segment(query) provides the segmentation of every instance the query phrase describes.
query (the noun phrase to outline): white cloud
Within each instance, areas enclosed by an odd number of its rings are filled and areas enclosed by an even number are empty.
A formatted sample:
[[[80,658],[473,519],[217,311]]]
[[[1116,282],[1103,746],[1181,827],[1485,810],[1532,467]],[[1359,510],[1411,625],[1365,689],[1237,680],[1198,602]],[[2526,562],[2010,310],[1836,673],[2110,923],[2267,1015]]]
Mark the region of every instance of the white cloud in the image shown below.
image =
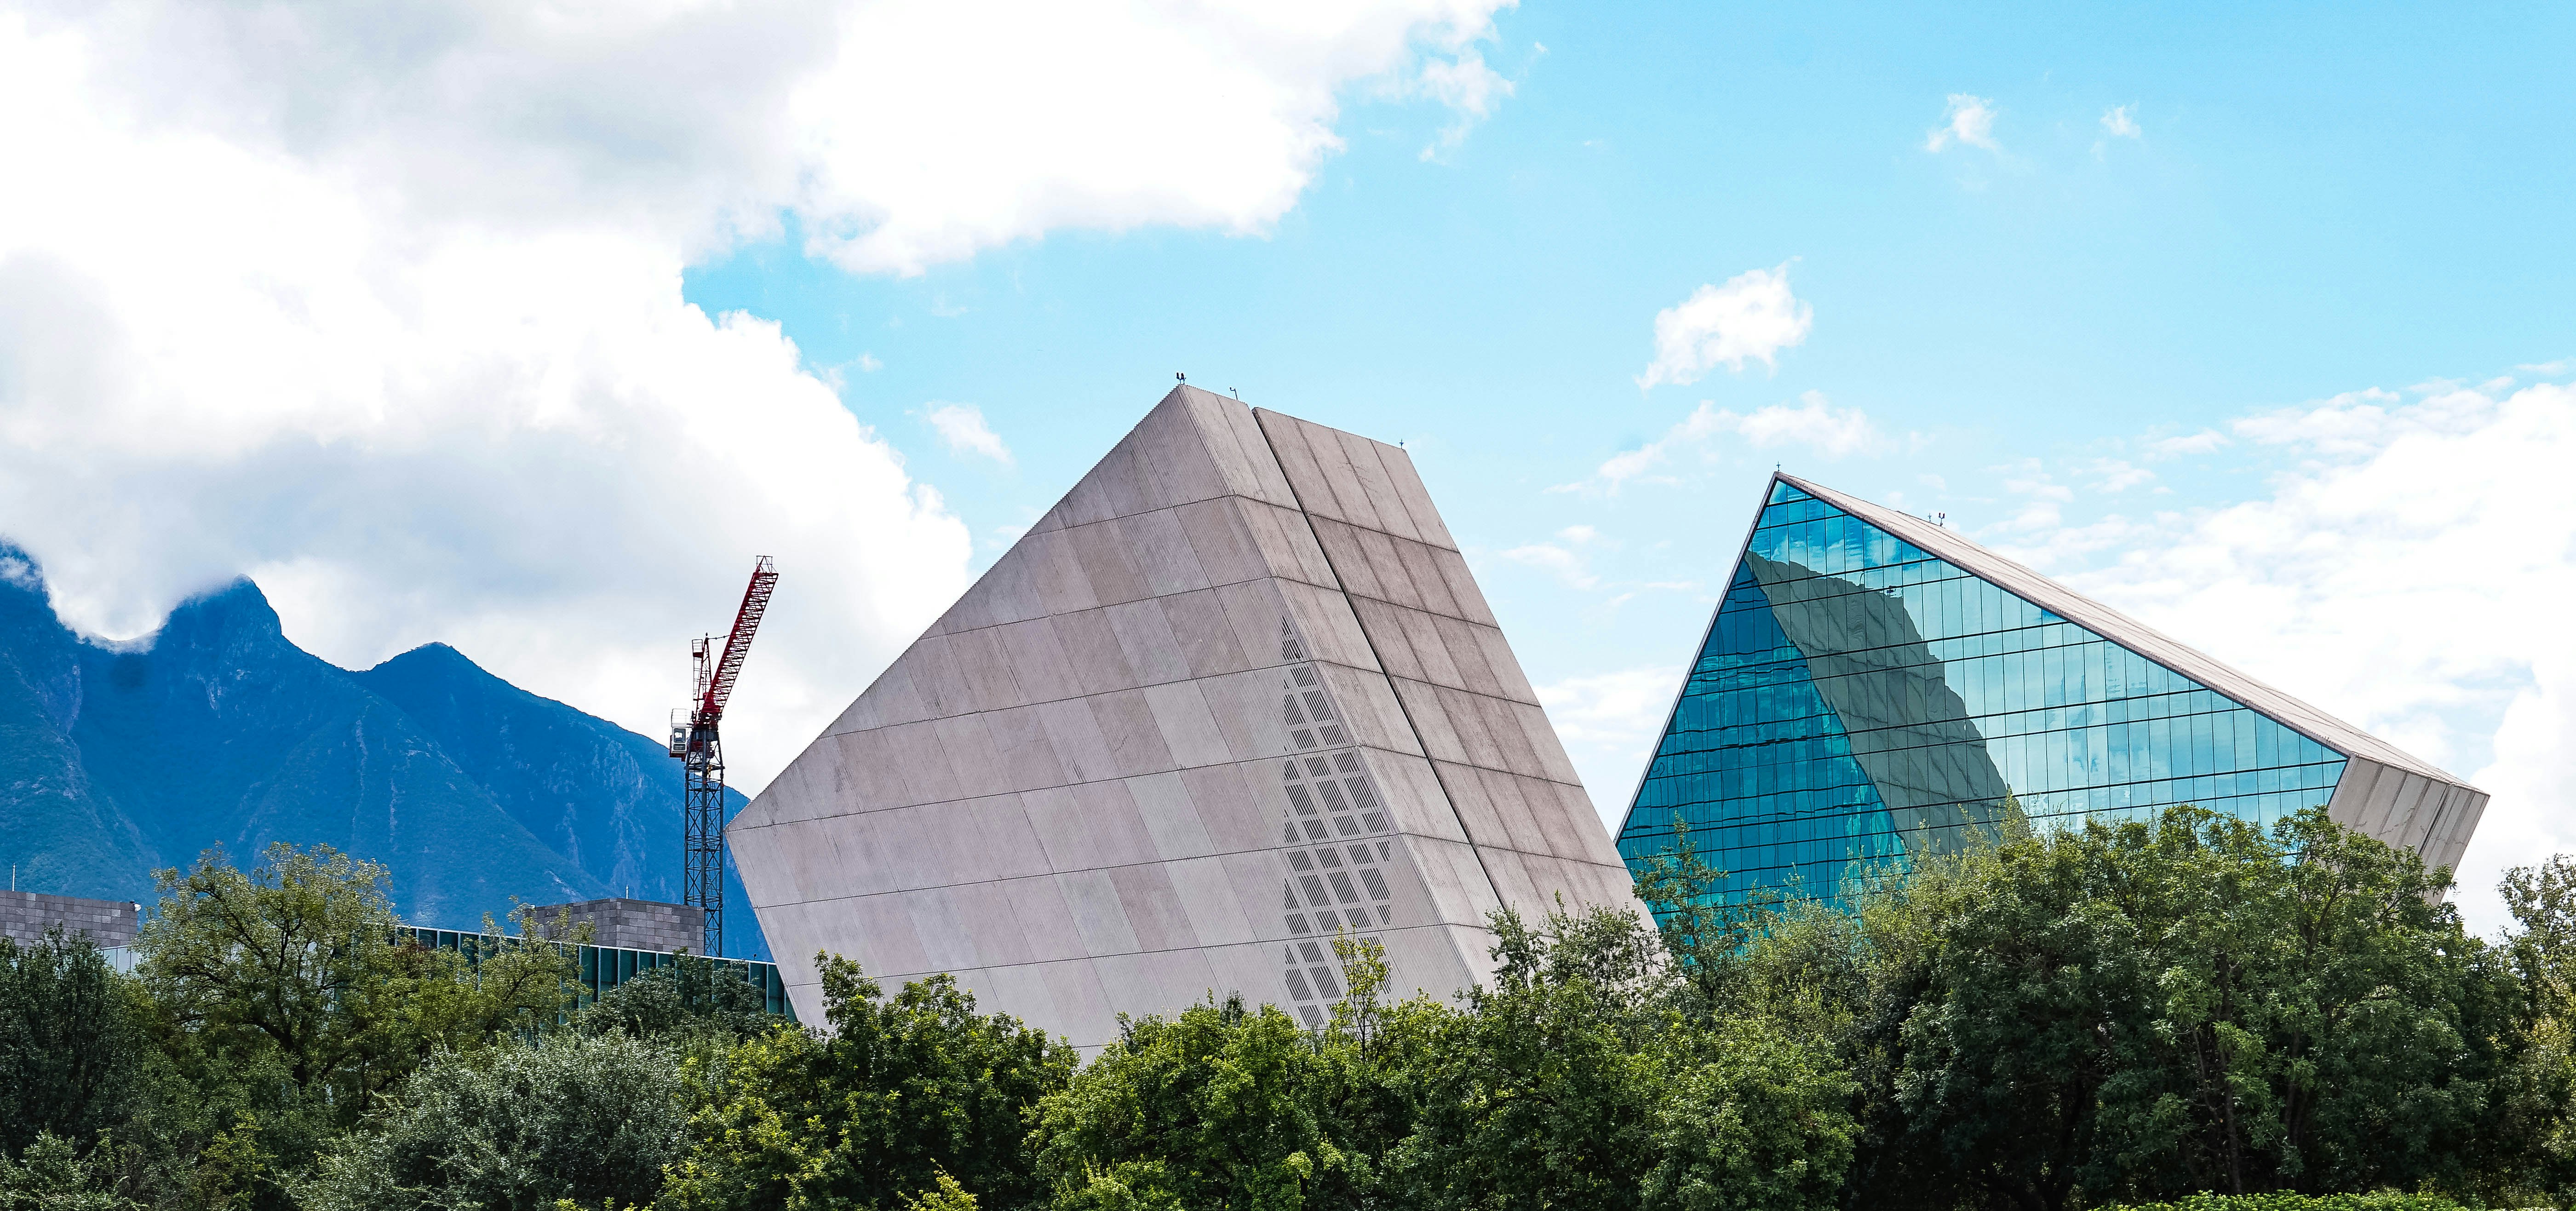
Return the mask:
[[[988,458],[1007,466],[1014,463],[1013,455],[999,436],[992,431],[978,408],[970,404],[937,403],[931,406],[924,415],[925,421],[933,427],[950,451]]]
[[[271,592],[294,638],[333,661],[362,666],[432,638],[449,641],[508,679],[651,733],[686,693],[685,640],[728,619],[753,556],[777,555],[784,579],[735,706],[735,780],[755,789],[967,582],[967,530],[768,322],[703,314],[680,297],[681,270],[796,213],[815,249],[858,271],[906,273],[1069,226],[1114,231],[1151,223],[1258,233],[1290,207],[1337,139],[1338,97],[1466,59],[1489,32],[1494,0],[1387,0],[1328,9],[1030,3],[1008,11],[930,3],[593,6],[425,5],[394,21],[378,8],[41,2],[0,21],[0,337],[0,530],[41,559],[69,621],[102,636],[141,632],[184,594],[246,572]],[[1495,97],[1458,86],[1435,100],[1490,109]]]
[[[1939,153],[1954,143],[2000,152],[2000,147],[1992,132],[1997,113],[1991,100],[1964,93],[1953,93],[1948,96],[1943,125],[1929,132],[1924,145],[1928,152]]]
[[[883,369],[883,362],[872,354],[863,352],[856,360],[854,364],[863,372],[871,373]]]
[[[2576,643],[2563,619],[2576,593],[2576,479],[2562,472],[2576,456],[2576,388],[2542,384],[2505,394],[2455,388],[2408,403],[2387,391],[2357,392],[2303,408],[2247,418],[2236,431],[2277,450],[2284,461],[2268,496],[2221,509],[2124,526],[2115,564],[2065,576],[2075,586],[2486,788],[2496,796],[2461,867],[2459,900],[2475,927],[2490,931],[2504,920],[2493,888],[2503,868],[2576,848]]]
[[[1642,389],[1663,383],[1689,384],[1721,365],[1739,371],[1748,359],[1775,366],[1778,351],[1803,343],[1812,327],[1812,307],[1791,294],[1784,264],[1774,269],[1747,271],[1721,285],[1702,285],[1681,303],[1658,312],[1654,322],[1656,358],[1637,380]]]
[[[1606,826],[1616,829],[1681,685],[1683,670],[1680,666],[1650,666],[1568,678],[1535,688],[1541,702],[1582,777]]]
[[[1501,100],[1513,94],[1515,85],[1487,66],[1478,52],[1467,48],[1450,59],[1430,58],[1423,64],[1412,94],[1432,98],[1452,111],[1453,121],[1439,132],[1434,142],[1423,148],[1418,157],[1426,162],[1463,143],[1476,124],[1489,117]]]
[[[2147,458],[2163,459],[2211,453],[2232,444],[2227,436],[2214,429],[2205,428],[2192,434],[2155,440],[2146,443]]]
[[[2142,132],[2132,113],[2133,106],[2121,105],[2109,109],[2101,116],[2100,125],[2108,136],[2133,139],[2141,138]]]
[[[2135,466],[2122,459],[2093,459],[2083,467],[2086,473],[2095,477],[2093,485],[2094,490],[2107,493],[2117,493],[2152,481],[2157,477],[2154,471]]]
[[[1828,460],[1883,449],[1890,443],[1862,410],[1834,408],[1819,391],[1803,392],[1796,405],[1775,404],[1741,415],[1704,401],[1657,439],[1604,461],[1590,482],[1562,485],[1558,490],[1575,490],[1595,486],[1614,492],[1631,481],[1654,481],[1669,478],[1655,473],[1682,455],[1696,453],[1704,460],[1713,460],[1720,451],[1717,438],[1739,436],[1751,448],[1802,445]]]
[[[1560,530],[1557,535],[1559,542],[1529,544],[1501,551],[1502,557],[1553,574],[1570,587],[1577,589],[1591,589],[1599,583],[1598,577],[1590,570],[1587,559],[1578,549],[1598,541],[1597,529],[1587,525],[1574,525]]]

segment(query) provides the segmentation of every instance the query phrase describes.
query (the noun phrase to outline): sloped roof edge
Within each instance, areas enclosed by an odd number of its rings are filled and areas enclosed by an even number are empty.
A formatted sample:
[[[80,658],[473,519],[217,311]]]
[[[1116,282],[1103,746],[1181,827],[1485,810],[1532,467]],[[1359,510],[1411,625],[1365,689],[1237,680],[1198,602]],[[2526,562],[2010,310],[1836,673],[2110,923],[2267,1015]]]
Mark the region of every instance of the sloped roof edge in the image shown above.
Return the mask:
[[[2309,704],[2237,670],[2122,613],[2082,595],[1947,528],[1782,472],[1773,478],[1821,499],[1973,574],[2188,677],[2218,693],[2266,715],[2337,752],[2407,770],[2451,785],[2468,786],[2467,782]]]

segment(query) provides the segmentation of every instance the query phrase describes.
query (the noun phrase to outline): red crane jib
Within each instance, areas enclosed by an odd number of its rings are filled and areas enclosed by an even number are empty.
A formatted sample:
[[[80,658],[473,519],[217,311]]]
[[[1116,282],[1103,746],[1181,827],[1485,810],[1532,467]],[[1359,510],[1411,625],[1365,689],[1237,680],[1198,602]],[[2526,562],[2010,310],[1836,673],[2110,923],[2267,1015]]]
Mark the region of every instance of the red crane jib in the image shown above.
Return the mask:
[[[764,556],[759,559],[719,660],[698,706],[702,718],[711,723],[720,717],[768,604],[778,577],[772,558]]]

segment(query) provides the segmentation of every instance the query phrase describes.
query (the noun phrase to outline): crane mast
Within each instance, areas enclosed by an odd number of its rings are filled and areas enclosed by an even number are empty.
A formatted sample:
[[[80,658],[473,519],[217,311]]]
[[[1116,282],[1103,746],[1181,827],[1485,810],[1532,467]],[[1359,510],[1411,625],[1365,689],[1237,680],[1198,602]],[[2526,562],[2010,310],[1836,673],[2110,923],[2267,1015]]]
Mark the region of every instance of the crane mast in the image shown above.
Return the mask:
[[[771,557],[760,556],[733,625],[719,650],[712,635],[692,641],[693,685],[691,705],[673,712],[669,751],[684,767],[684,903],[705,908],[702,954],[719,957],[723,952],[725,782],[719,727],[723,712],[778,579]]]

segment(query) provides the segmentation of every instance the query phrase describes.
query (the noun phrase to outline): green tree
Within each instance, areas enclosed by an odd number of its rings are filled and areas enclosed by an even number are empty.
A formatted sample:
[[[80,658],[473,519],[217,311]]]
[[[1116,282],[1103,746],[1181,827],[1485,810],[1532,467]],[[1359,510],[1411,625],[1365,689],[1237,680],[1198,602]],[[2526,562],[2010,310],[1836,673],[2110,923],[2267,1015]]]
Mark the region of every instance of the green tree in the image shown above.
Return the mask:
[[[1306,1206],[1317,1187],[1348,1189],[1368,1183],[1367,1157],[1347,1154],[1331,1136],[1328,1106],[1339,1073],[1314,1035],[1272,1005],[1248,1008],[1238,996],[1194,1005],[1173,1016],[1121,1021],[1121,1038],[1042,1105],[1036,1140],[1041,1173],[1058,1191],[1057,1206],[1124,1205],[1279,1211]]]
[[[2492,1184],[2496,1146],[2479,1137],[2526,1044],[2518,988],[2496,951],[2467,936],[2437,894],[2447,877],[2407,852],[2358,835],[2313,810],[2265,827],[2179,807],[2147,820],[2014,835],[1968,853],[1923,860],[1911,874],[1865,891],[1852,914],[1782,913],[1747,950],[1747,1001],[1782,1018],[1822,1026],[1857,1079],[1854,1109],[1862,1128],[1852,1201],[1897,1206],[1983,1205],[2052,1211],[2111,1197],[2159,1198],[2197,1190],[2326,1192],[2428,1186],[2462,1192]],[[1807,1000],[1784,990],[1802,981],[1817,992]]]
[[[278,842],[249,873],[238,869],[213,848],[191,870],[159,872],[163,900],[138,939],[138,974],[173,1026],[222,1063],[271,1065],[301,1094],[334,1106],[345,1119],[365,1111],[368,1099],[439,1049],[476,1046],[504,1032],[550,1024],[569,1002],[573,961],[563,948],[506,937],[488,925],[475,959],[410,943],[384,893],[385,868],[317,845],[307,852]]]
[[[114,1150],[102,1141],[85,1155],[71,1141],[46,1130],[31,1141],[18,1161],[0,1155],[0,1211],[127,1211],[133,1204],[119,1193]]]
[[[637,1038],[710,1035],[735,1041],[764,1033],[779,1020],[768,1013],[765,991],[744,979],[737,965],[682,953],[673,965],[655,969],[620,984],[577,1013],[574,1026],[586,1034],[620,1033]]]
[[[143,1004],[133,982],[117,975],[88,935],[66,935],[58,925],[29,945],[0,937],[0,1091],[0,1157],[15,1157],[46,1134],[67,1139],[88,1139],[126,1118],[149,1040],[142,1029]]]
[[[663,1168],[681,1155],[684,1114],[677,1053],[666,1044],[615,1034],[596,1037],[557,1033],[536,1043],[513,1041],[475,1053],[442,1052],[400,1084],[357,1129],[341,1137],[319,1158],[314,1178],[297,1186],[299,1202],[311,1211],[425,1211],[467,1207],[496,1211],[547,1211],[560,1199],[586,1205],[648,1204],[660,1191]]]
[[[781,1025],[706,1062],[691,1062],[694,1109],[688,1124],[689,1149],[660,1200],[668,1208],[716,1209],[892,1208],[900,1198],[938,1195],[942,1173],[991,1206],[1023,1207],[1044,1195],[1025,1141],[1042,1098],[1065,1087],[1077,1063],[1072,1048],[1005,1015],[976,1013],[973,998],[945,974],[908,984],[891,999],[850,960],[817,955],[830,1026],[820,1034]]]

